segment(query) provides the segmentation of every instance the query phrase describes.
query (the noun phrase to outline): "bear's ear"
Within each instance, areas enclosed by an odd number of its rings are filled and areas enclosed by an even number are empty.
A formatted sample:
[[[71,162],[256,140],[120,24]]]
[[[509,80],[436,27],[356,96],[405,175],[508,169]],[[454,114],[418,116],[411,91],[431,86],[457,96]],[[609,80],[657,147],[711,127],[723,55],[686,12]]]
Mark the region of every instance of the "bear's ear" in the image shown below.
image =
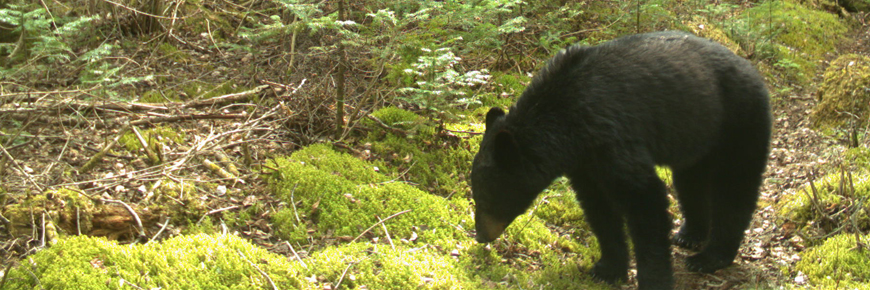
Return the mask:
[[[485,124],[487,129],[491,128],[493,123],[505,115],[505,113],[501,108],[497,107],[492,107],[488,112],[485,117]]]
[[[506,130],[498,131],[494,137],[494,158],[497,164],[503,165],[514,166],[520,160],[519,147],[512,132]]]

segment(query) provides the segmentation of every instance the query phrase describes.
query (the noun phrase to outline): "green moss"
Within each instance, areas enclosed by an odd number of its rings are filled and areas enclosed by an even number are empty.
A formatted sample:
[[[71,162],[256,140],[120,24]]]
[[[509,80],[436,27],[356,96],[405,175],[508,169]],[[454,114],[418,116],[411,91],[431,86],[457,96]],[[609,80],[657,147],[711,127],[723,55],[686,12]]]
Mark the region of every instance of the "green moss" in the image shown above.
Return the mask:
[[[688,20],[686,24],[691,31],[694,34],[714,41],[726,47],[734,53],[743,57],[747,57],[745,51],[741,49],[740,45],[733,41],[723,29],[702,16],[695,16],[690,20]]]
[[[420,240],[429,242],[446,241],[466,236],[461,229],[469,227],[460,212],[469,207],[466,199],[446,199],[423,192],[405,183],[387,182],[387,177],[375,172],[372,165],[345,154],[333,151],[325,145],[315,145],[294,153],[290,159],[280,158],[274,160],[274,167],[280,169],[270,176],[269,180],[278,197],[292,205],[276,213],[274,220],[279,236],[294,242],[302,242],[311,237],[321,237],[327,234],[351,238],[358,236],[367,228],[390,215],[407,210],[411,211],[400,215],[386,223],[390,233],[396,237],[407,238],[417,234]],[[374,228],[373,233],[383,233],[383,228]]]
[[[552,231],[534,215],[527,213],[520,216],[515,220],[511,224],[506,230],[503,239],[517,243],[512,246],[522,247],[528,250],[522,251],[523,252],[531,251],[539,254],[545,252],[549,252],[558,249],[570,252],[576,252],[579,248],[579,244],[572,240],[557,234]]]
[[[757,57],[770,63],[787,79],[801,83],[806,83],[814,74],[818,62],[824,58],[825,54],[834,51],[836,46],[842,39],[847,27],[838,20],[837,16],[826,12],[809,9],[800,4],[786,1],[768,1],[744,11],[731,23],[730,37],[739,43],[742,47]]]
[[[185,137],[185,133],[170,127],[159,126],[156,127],[139,131],[142,136],[148,143],[152,147],[173,142],[177,144],[183,142]],[[119,143],[123,144],[128,151],[136,152],[142,149],[142,144],[139,139],[133,131],[129,131],[119,139]]]
[[[865,245],[870,244],[870,235],[861,235],[857,237],[853,234],[841,234],[828,239],[820,246],[813,247],[801,254],[801,260],[795,265],[795,270],[805,273],[809,279],[809,283],[818,289],[867,289],[870,285],[870,249],[858,245],[858,238]]]
[[[479,108],[484,111],[484,115],[489,108],[495,106],[504,108],[508,108],[524,91],[530,80],[530,76],[519,74],[511,74],[500,72],[493,72],[491,78],[494,89],[494,93],[484,94],[480,98],[483,105]]]
[[[126,289],[125,282],[147,289],[262,289],[271,287],[265,276],[272,280],[279,289],[323,289],[336,286],[337,281],[341,280],[341,287],[349,289],[486,289],[552,289],[563,288],[608,289],[606,285],[592,282],[588,276],[579,274],[577,263],[589,266],[590,257],[577,259],[576,254],[555,250],[544,252],[532,252],[528,255],[514,255],[518,249],[497,248],[489,250],[467,239],[445,247],[408,243],[395,238],[393,244],[360,242],[334,246],[312,253],[300,262],[270,253],[236,236],[199,234],[179,236],[161,242],[144,245],[119,245],[101,238],[80,236],[62,238],[57,244],[34,255],[21,266],[10,270],[7,284],[11,289],[30,288],[57,289]],[[504,259],[501,252],[512,256]]]
[[[201,234],[211,234],[218,233],[218,227],[216,227],[212,221],[211,217],[205,216],[199,221],[195,221],[189,220],[187,227],[183,228],[182,234],[186,235]]]
[[[315,145],[296,152],[289,158],[275,158],[268,167],[279,169],[267,177],[276,196],[289,204],[273,215],[272,219],[277,235],[295,244],[306,244],[308,240],[329,238],[348,242],[390,215],[409,210],[373,228],[354,243],[330,247],[315,252],[305,261],[312,270],[302,275],[321,277],[314,285],[320,287],[337,280],[344,268],[356,278],[345,285],[352,288],[365,286],[370,289],[414,289],[418,288],[449,289],[507,288],[511,285],[577,287],[602,287],[583,275],[579,275],[578,265],[589,268],[597,252],[597,245],[588,238],[592,236],[588,229],[578,228],[582,215],[565,180],[557,182],[537,201],[534,209],[518,218],[507,230],[505,235],[486,250],[471,239],[473,209],[466,197],[443,198],[420,190],[406,183],[394,182],[379,182],[383,177],[366,177],[372,165],[346,154],[335,152],[325,145]],[[389,245],[388,235],[396,249]]]
[[[389,245],[374,245],[366,243],[355,243],[329,248],[315,254],[309,259],[311,268],[316,269],[305,274],[321,277],[323,281],[319,281],[310,288],[321,289],[327,285],[333,286],[347,269],[341,287],[349,289],[480,289],[479,282],[471,276],[466,268],[459,267],[456,259],[437,249],[432,247],[409,248],[400,244],[394,249]],[[352,275],[354,279],[347,279]]]
[[[90,231],[94,214],[97,210],[96,203],[86,196],[77,191],[62,188],[57,190],[50,190],[38,195],[32,195],[18,203],[8,205],[4,209],[4,216],[11,221],[9,231],[13,236],[28,235],[32,233],[32,226],[42,222],[41,217],[45,212],[46,222],[55,224],[61,233],[75,233],[80,229],[85,233]]]
[[[870,110],[870,69],[870,57],[853,54],[848,54],[839,57],[825,70],[823,82],[818,91],[819,103],[811,116],[816,126],[827,128],[848,126],[852,128],[858,127],[863,128]]]
[[[160,185],[153,189],[155,196],[155,207],[166,211],[169,216],[176,222],[193,223],[197,222],[209,209],[206,203],[206,199],[201,192],[196,190],[196,185],[188,182],[180,183],[168,179],[160,180]],[[200,231],[193,231],[198,233]]]
[[[368,127],[374,129],[366,136],[365,142],[371,144],[371,151],[375,157],[384,161],[397,172],[405,173],[399,177],[418,184],[420,189],[445,196],[450,196],[458,193],[463,195],[468,192],[467,175],[470,170],[470,164],[475,148],[479,142],[479,137],[469,138],[464,138],[442,134],[437,134],[437,126],[426,121],[426,119],[413,113],[392,107],[387,107],[372,113],[386,124],[405,124],[399,127],[409,133],[399,135],[393,132],[369,123]],[[479,128],[478,125],[472,125],[447,123],[442,126],[449,130],[456,130],[463,131],[468,128]]]
[[[167,58],[175,62],[182,63],[186,63],[190,62],[194,58],[187,53],[183,51],[178,50],[178,48],[168,42],[162,42],[157,45],[157,51],[163,55],[163,57]]]
[[[18,267],[12,269],[6,282],[10,289],[32,288],[37,289],[128,289],[127,283],[146,289],[262,289],[271,287],[267,279],[257,268],[267,273],[270,279],[281,289],[299,289],[304,283],[298,273],[299,266],[290,262],[284,257],[270,253],[239,237],[228,235],[194,235],[175,237],[158,243],[127,245],[119,245],[101,238],[83,236],[63,237],[58,243],[31,256]]]
[[[228,228],[238,228],[246,225],[246,222],[249,221],[258,214],[262,213],[256,208],[252,206],[239,211],[229,211],[223,212],[221,219],[222,222],[227,225]]]
[[[544,220],[546,223],[561,227],[571,228],[584,226],[583,213],[576,200],[574,192],[570,189],[569,181],[565,178],[560,178],[541,194],[541,197],[534,208],[536,216]]]
[[[162,92],[154,90],[145,92],[143,95],[141,95],[138,101],[145,103],[157,103],[176,102],[181,100],[178,95],[175,91],[166,91]]]
[[[870,168],[870,148],[864,147],[857,147],[855,148],[850,148],[843,153],[843,160],[847,160],[851,161],[852,166],[859,168]]]
[[[853,215],[845,214],[835,214],[854,204],[860,199],[870,197],[870,174],[857,172],[853,173],[851,186],[847,175],[844,181],[842,172],[836,172],[827,175],[812,183],[816,190],[815,199],[811,185],[806,185],[800,190],[792,194],[784,194],[779,204],[779,212],[785,217],[797,223],[801,227],[811,222],[822,228],[827,232],[831,232],[842,225],[847,223],[851,225]],[[863,214],[859,211],[854,214],[855,221],[860,229],[870,228],[870,219],[866,213],[870,212],[870,204],[863,202]]]
[[[376,183],[388,181],[388,177],[379,173],[381,166],[374,165],[346,154],[336,152],[327,144],[314,144],[293,153],[290,159],[312,165],[323,171],[326,171],[343,177],[355,183]]]
[[[372,113],[372,115],[379,119],[387,125],[393,127],[408,130],[417,129],[425,123],[425,118],[412,112],[395,107],[390,106],[379,109]],[[375,124],[370,120],[366,120],[366,124],[372,126]]]

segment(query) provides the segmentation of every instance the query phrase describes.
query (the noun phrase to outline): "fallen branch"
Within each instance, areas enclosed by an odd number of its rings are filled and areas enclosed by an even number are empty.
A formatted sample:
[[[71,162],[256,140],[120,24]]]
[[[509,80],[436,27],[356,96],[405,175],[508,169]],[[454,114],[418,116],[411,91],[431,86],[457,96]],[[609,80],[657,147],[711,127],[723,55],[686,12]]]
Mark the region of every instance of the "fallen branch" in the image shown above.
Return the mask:
[[[355,263],[356,262],[350,262],[347,267],[346,267],[337,281],[334,290],[338,290],[345,276],[348,271]]]
[[[397,216],[411,211],[411,209],[406,210],[402,211],[389,216],[385,219],[381,220],[368,228],[355,238],[350,242],[352,243],[356,241],[375,227]]]
[[[381,120],[378,118],[370,114],[366,117],[376,122],[381,127],[391,131],[392,132],[403,137],[410,135],[410,133],[400,129],[392,127],[386,124]]]
[[[201,223],[207,216],[217,213],[221,212],[236,209],[240,207],[236,205],[234,205],[232,206],[226,207],[218,209],[212,210],[203,215],[198,221],[197,224]]]
[[[241,101],[247,100],[252,96],[270,87],[269,85],[262,85],[250,90],[216,97],[207,99],[190,102],[181,106],[181,108],[194,108],[218,105],[222,104],[231,103],[235,103]]]
[[[285,241],[284,243],[286,243],[288,247],[294,255],[296,258],[304,268],[308,269],[307,265],[301,258],[289,242]]]
[[[151,242],[155,240],[167,227],[171,219],[172,218],[167,217],[166,221],[163,224],[160,229],[149,241],[145,243],[146,245]]]
[[[90,171],[97,163],[101,161],[104,156],[117,144],[119,140],[124,134],[131,129],[131,125],[127,125],[121,129],[112,141],[108,141],[104,146],[102,150],[95,155],[82,166],[79,171],[83,173]]]
[[[237,249],[237,253],[247,262],[265,278],[266,278],[270,285],[271,285],[272,289],[276,290],[280,289],[277,286],[267,273],[259,268],[259,267],[248,259],[241,251]]]
[[[115,200],[103,199],[101,197],[100,201],[110,203],[117,203],[122,205],[133,217],[136,222],[137,228],[139,232],[139,237],[144,239],[145,235],[144,227],[137,213],[128,205],[124,202],[119,200]]]
[[[243,119],[249,117],[244,114],[186,114],[182,115],[163,117],[158,117],[143,119],[138,120],[130,122],[131,125],[141,125],[161,123],[165,123],[181,121],[201,120],[214,119]]]

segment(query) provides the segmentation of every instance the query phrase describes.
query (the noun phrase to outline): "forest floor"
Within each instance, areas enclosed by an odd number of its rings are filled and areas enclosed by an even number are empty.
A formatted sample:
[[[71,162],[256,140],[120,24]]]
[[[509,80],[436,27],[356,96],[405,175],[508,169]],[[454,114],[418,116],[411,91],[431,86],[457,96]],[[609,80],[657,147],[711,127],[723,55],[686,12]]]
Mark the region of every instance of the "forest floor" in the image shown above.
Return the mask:
[[[741,289],[748,285],[782,285],[802,282],[783,275],[782,267],[794,264],[804,246],[801,237],[795,234],[795,225],[782,221],[773,207],[783,194],[793,194],[809,181],[826,172],[817,172],[820,164],[836,164],[840,162],[838,148],[845,148],[841,141],[821,135],[810,128],[809,113],[816,103],[814,87],[807,87],[782,96],[773,102],[774,130],[771,154],[759,208],[735,263],[739,265],[706,276],[686,271],[682,261],[691,253],[675,248],[675,270],[679,289]],[[3,182],[7,192],[25,192],[36,195],[35,189],[45,186],[76,186],[83,190],[105,188],[108,193],[94,198],[109,200],[123,200],[131,204],[141,201],[143,197],[136,197],[143,185],[168,175],[161,170],[149,171],[147,166],[124,165],[137,159],[126,156],[108,156],[115,161],[100,165],[92,172],[78,176],[68,176],[69,168],[78,168],[88,161],[105,139],[117,134],[118,127],[107,131],[92,131],[93,127],[55,126],[57,122],[29,124],[29,131],[38,132],[39,139],[5,149],[16,152],[13,157],[18,173],[4,178]],[[301,117],[266,119],[253,125],[243,116],[230,114],[219,117],[231,119],[226,121],[191,115],[192,119],[203,118],[189,124],[189,133],[202,134],[192,150],[199,146],[223,146],[237,152],[241,150],[231,137],[231,131],[271,130],[285,127],[287,121],[306,121],[327,122],[317,111],[325,108],[315,103],[309,116]],[[278,204],[256,172],[243,172],[242,182],[234,184],[229,190],[247,193],[247,198],[241,199],[219,194],[208,195],[208,211],[204,216],[213,215],[246,207],[257,201],[266,209]],[[46,245],[45,236],[35,233],[25,238],[7,233],[0,234],[0,264],[9,265]],[[277,246],[267,214],[252,217],[236,230],[259,245],[284,255],[290,255],[285,249]],[[257,145],[255,156],[287,155],[300,147],[277,130],[249,143]],[[852,41],[842,46],[838,54],[853,53],[870,56],[870,25],[864,25],[851,35]],[[209,175],[206,165],[185,163],[184,155],[192,151],[179,150],[165,154],[180,161],[175,171],[188,170],[185,179],[220,180]],[[159,213],[138,212],[145,226],[152,233],[163,226],[170,236],[179,233],[183,226],[166,225],[167,218]],[[106,235],[118,239],[134,239],[136,234],[130,229],[112,229],[113,224],[127,224],[130,219],[106,221]],[[366,151],[365,144],[336,143],[337,146],[358,154]],[[217,62],[230,67],[225,70],[239,72],[245,69],[231,67],[232,63],[244,60],[224,60]],[[304,83],[284,85],[285,90],[302,87]],[[225,127],[216,133],[207,131],[211,125]],[[632,281],[621,288],[628,289],[637,284]],[[39,144],[27,150],[14,149]],[[11,199],[23,199],[23,197],[7,197]],[[53,94],[45,91],[44,96]]]

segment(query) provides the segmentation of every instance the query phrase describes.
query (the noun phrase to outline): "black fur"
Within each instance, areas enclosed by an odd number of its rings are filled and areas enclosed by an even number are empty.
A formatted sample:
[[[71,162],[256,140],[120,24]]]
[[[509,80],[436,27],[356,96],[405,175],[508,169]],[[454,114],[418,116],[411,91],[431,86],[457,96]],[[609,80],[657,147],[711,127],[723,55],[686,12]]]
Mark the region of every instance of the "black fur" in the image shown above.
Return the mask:
[[[471,183],[476,206],[477,240],[483,242],[493,241],[514,218],[525,211],[540,192],[559,176],[567,176],[571,181],[589,223],[600,244],[601,258],[591,270],[593,276],[612,284],[626,278],[629,256],[623,228],[626,223],[635,248],[640,289],[671,289],[673,284],[668,235],[672,226],[665,186],[655,173],[655,165],[670,166],[685,222],[673,241],[679,246],[701,250],[686,261],[691,270],[709,273],[731,265],[755,208],[768,153],[771,125],[768,95],[763,80],[749,62],[737,56],[721,45],[683,32],[660,32],[623,37],[597,46],[572,46],[559,53],[539,72],[508,114],[495,107],[486,116],[486,132],[473,164]]]

